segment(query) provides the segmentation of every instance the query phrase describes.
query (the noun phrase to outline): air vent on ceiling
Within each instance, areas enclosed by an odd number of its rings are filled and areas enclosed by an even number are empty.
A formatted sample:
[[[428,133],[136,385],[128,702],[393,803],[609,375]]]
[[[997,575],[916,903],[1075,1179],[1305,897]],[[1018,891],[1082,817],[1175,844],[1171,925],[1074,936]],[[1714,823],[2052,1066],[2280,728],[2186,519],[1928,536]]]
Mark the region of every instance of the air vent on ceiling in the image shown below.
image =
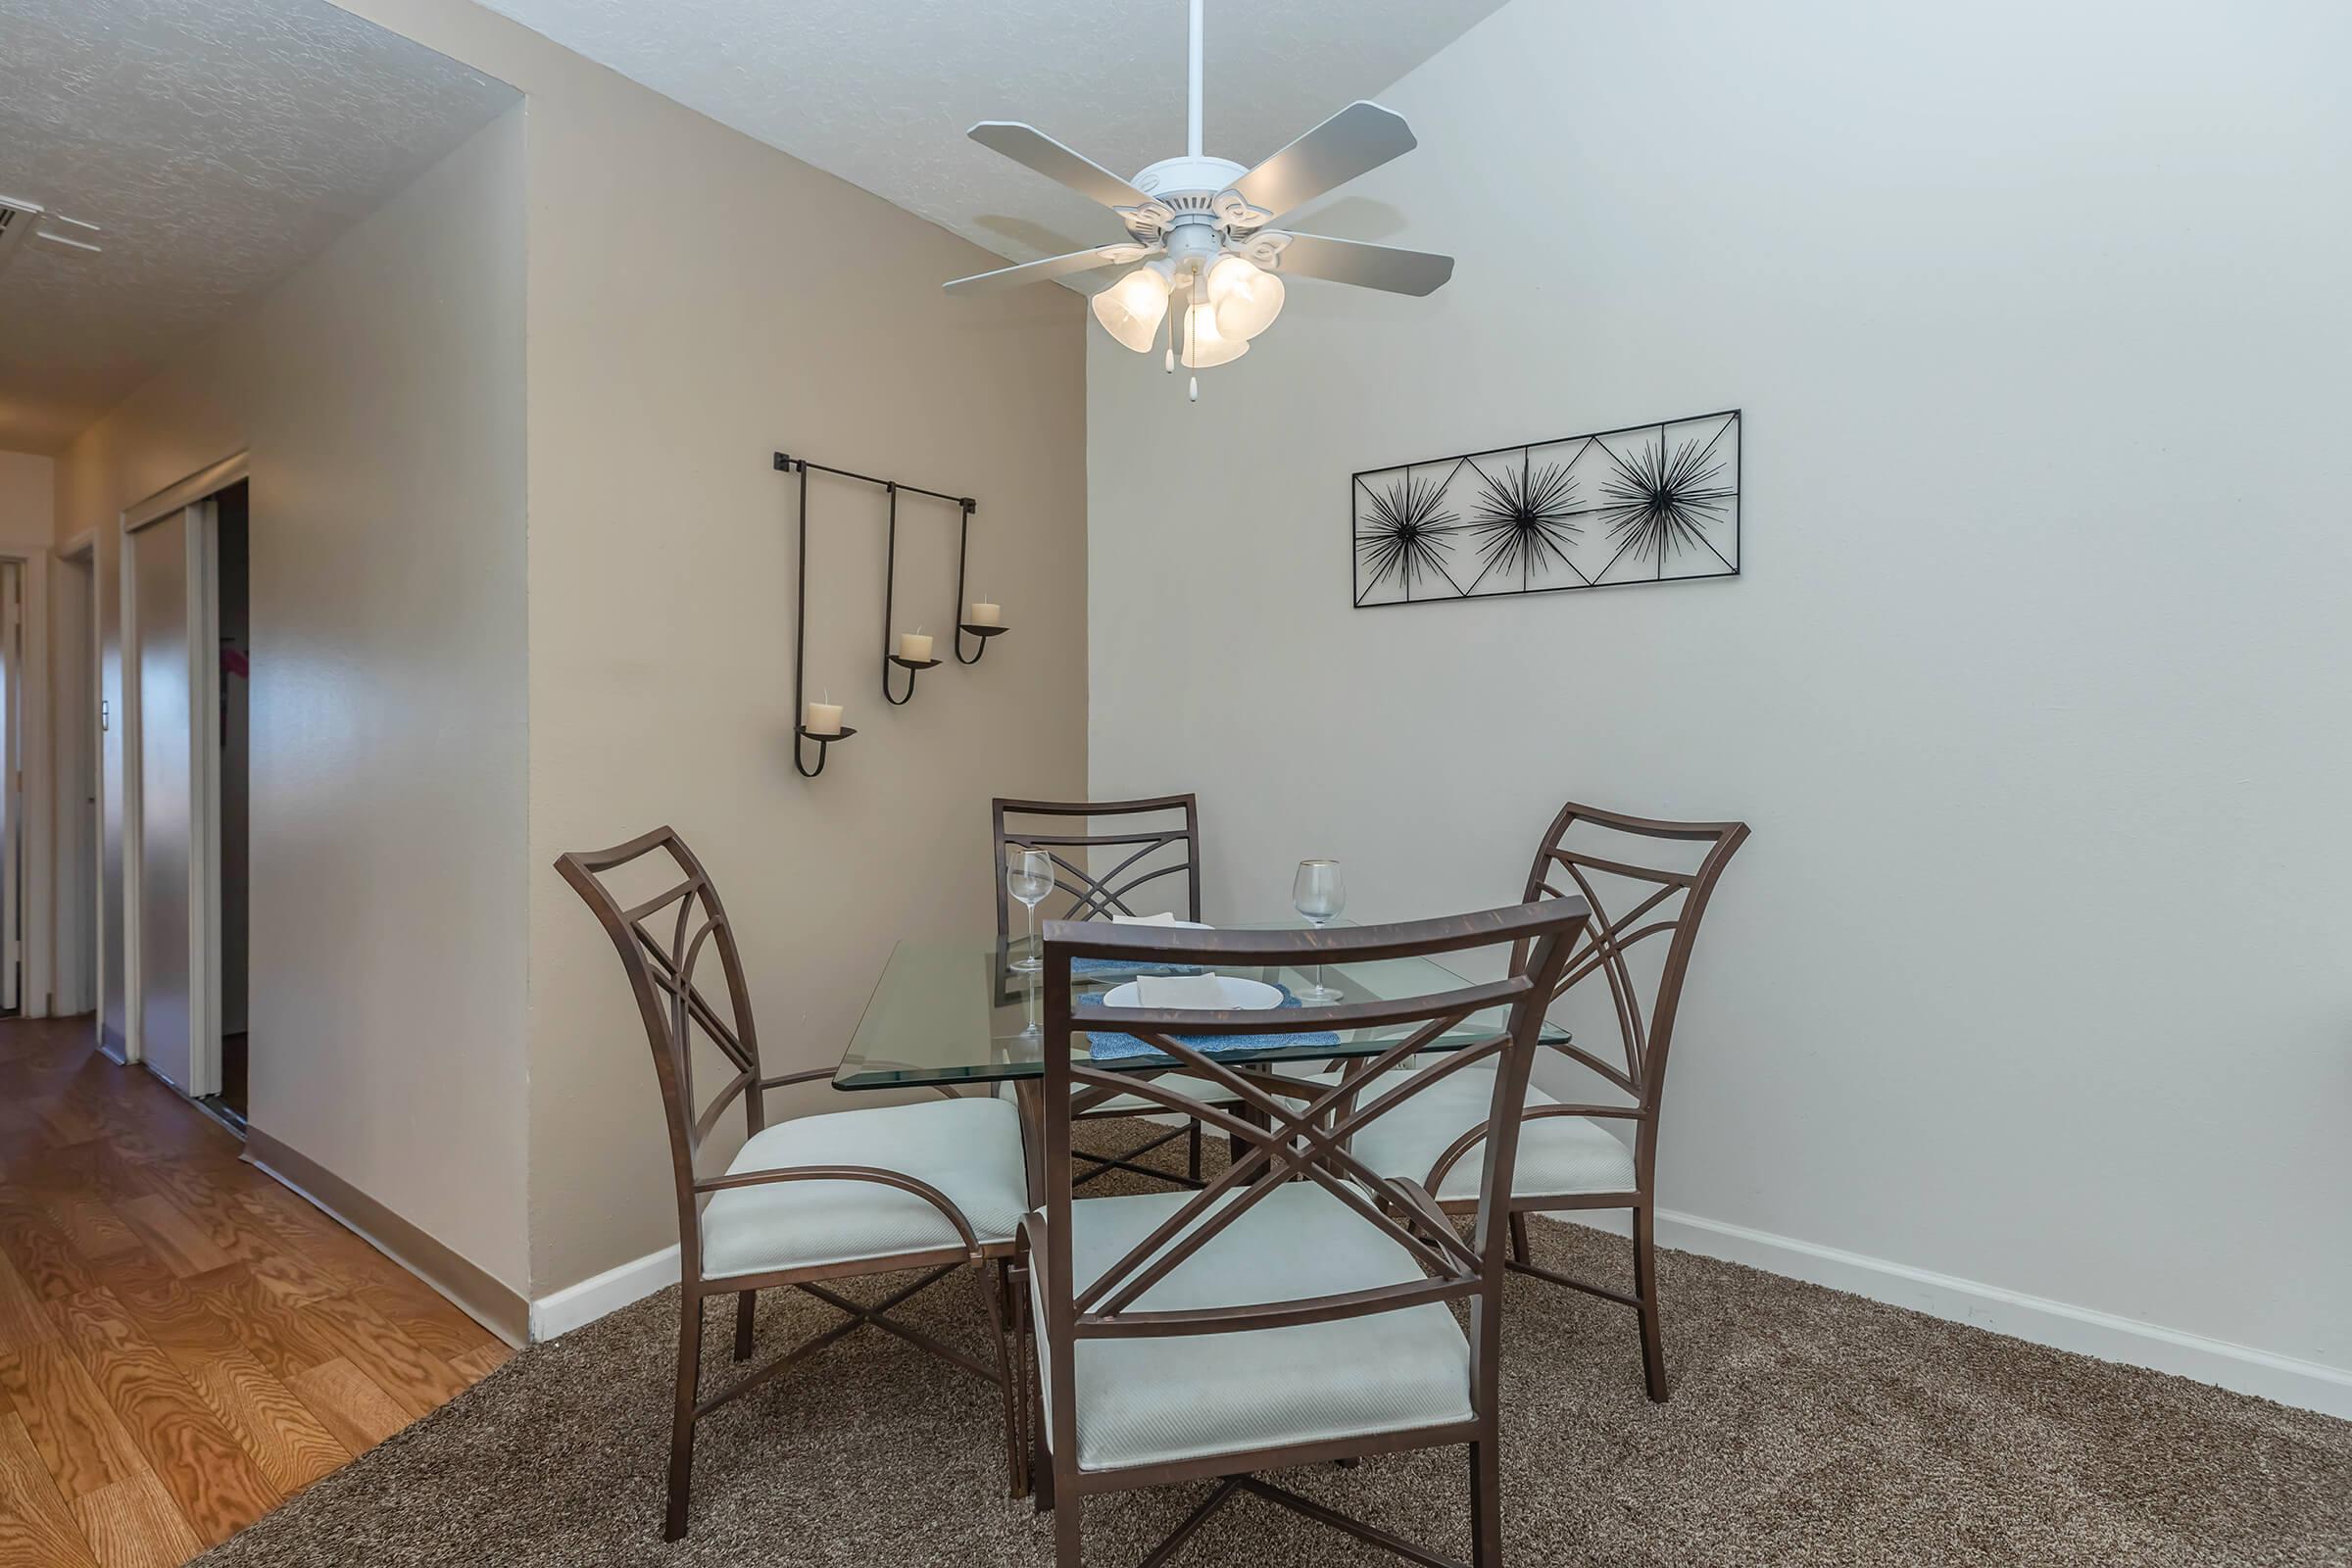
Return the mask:
[[[18,250],[29,239],[43,211],[36,205],[0,196],[0,268],[5,268]]]
[[[86,234],[100,233],[99,225],[46,212],[39,204],[0,195],[0,269],[5,269],[16,253],[33,238],[39,238],[78,251],[96,253],[103,251],[101,246],[87,239],[72,237],[43,224],[63,224]]]

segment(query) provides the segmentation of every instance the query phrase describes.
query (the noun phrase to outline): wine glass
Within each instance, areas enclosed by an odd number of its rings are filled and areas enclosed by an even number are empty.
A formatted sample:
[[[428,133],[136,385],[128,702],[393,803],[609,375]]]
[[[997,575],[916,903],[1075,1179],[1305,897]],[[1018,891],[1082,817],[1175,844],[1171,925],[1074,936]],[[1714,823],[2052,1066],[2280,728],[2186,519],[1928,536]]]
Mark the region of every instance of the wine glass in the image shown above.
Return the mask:
[[[1318,929],[1341,913],[1346,904],[1346,893],[1339,863],[1332,858],[1302,859],[1295,876],[1293,894],[1294,907],[1310,925]],[[1300,1002],[1316,1004],[1340,1001],[1342,993],[1324,985],[1323,965],[1319,960],[1314,967],[1313,983],[1298,994]]]
[[[1012,961],[1007,967],[1016,972],[1036,972],[1044,967],[1039,955],[1035,911],[1054,887],[1054,874],[1050,856],[1047,851],[1010,845],[1005,860],[1005,886],[1009,895],[1024,906],[1027,912],[1029,950],[1025,956]]]

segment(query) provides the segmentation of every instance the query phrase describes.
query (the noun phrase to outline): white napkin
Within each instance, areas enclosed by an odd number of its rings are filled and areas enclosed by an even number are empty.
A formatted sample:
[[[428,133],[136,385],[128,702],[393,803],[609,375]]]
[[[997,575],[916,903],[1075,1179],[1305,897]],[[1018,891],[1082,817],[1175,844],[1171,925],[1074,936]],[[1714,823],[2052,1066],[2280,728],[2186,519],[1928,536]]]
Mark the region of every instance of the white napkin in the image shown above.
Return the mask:
[[[1161,912],[1152,914],[1140,916],[1113,913],[1111,917],[1114,924],[1131,925],[1152,925],[1155,926],[1174,925],[1178,918],[1171,912]]]
[[[1141,975],[1136,980],[1136,1004],[1145,1008],[1220,1009],[1226,1005],[1226,992],[1222,977],[1213,973],[1193,975]]]

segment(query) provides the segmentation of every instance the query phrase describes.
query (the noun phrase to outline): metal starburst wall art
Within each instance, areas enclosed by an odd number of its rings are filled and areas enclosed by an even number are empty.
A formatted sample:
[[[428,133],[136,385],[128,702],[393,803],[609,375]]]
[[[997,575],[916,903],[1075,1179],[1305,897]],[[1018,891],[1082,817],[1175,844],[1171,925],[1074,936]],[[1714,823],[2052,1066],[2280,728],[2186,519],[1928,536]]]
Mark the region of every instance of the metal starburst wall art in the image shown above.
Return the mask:
[[[1734,410],[1371,470],[1351,475],[1352,597],[1359,608],[1740,575],[1741,414]]]
[[[1454,597],[1461,592],[1446,568],[1451,550],[1451,537],[1462,527],[1456,514],[1442,507],[1443,486],[1407,475],[1371,498],[1369,525],[1357,533],[1355,544],[1360,572],[1376,583],[1393,580],[1408,600],[1418,579],[1427,586],[1432,578],[1445,582]]]

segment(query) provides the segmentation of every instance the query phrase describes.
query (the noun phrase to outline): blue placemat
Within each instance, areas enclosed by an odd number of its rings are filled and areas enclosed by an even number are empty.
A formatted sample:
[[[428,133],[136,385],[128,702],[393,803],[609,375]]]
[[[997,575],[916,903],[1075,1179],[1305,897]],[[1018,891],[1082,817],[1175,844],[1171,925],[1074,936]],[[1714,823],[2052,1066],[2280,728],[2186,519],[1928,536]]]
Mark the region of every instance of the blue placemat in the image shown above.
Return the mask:
[[[1205,1036],[1177,1035],[1172,1038],[1210,1056],[1233,1052],[1304,1047],[1334,1047],[1340,1043],[1338,1034],[1328,1031],[1311,1031],[1299,1033]],[[1165,1053],[1130,1033],[1088,1031],[1090,1058],[1099,1062],[1145,1056],[1165,1057]],[[1284,997],[1277,1010],[1302,1006],[1287,986],[1277,985]],[[1102,1005],[1098,998],[1088,997],[1077,1003],[1078,1010],[1101,1009]]]
[[[1203,966],[1143,963],[1130,959],[1077,957],[1070,960],[1072,975],[1136,974],[1147,972],[1172,974],[1196,974],[1207,972]]]

